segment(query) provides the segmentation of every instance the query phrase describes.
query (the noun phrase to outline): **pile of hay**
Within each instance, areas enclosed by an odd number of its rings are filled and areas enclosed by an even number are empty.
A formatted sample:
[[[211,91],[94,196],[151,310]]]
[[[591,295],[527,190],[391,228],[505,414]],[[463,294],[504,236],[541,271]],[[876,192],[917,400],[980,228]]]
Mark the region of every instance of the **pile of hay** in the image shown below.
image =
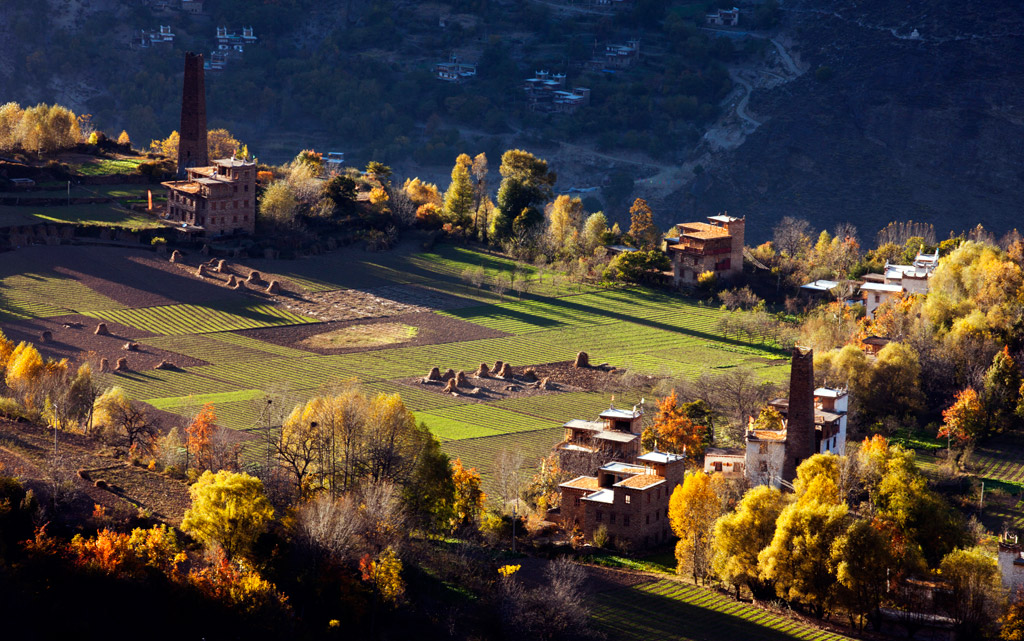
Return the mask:
[[[105,323],[101,322],[97,326],[95,330],[95,335],[109,336],[110,333]]]
[[[473,376],[479,378],[488,378],[491,376],[489,366],[485,363],[481,363],[477,370],[474,372]]]
[[[111,370],[109,362],[107,358],[100,358],[99,371],[105,373],[109,373]]]
[[[513,378],[513,374],[512,369],[509,363],[502,363],[501,367],[498,371],[497,376],[499,378],[508,380]]]
[[[128,371],[129,370],[127,359],[121,356],[116,362],[115,371]]]
[[[589,360],[589,356],[586,352],[580,351],[577,355],[573,364],[573,368],[586,368],[590,367]]]
[[[424,382],[440,382],[442,379],[441,374],[439,368],[435,366],[430,371],[426,377],[424,378]]]
[[[456,373],[454,379],[457,387],[467,387],[468,383],[465,372],[461,370]]]
[[[275,280],[272,280],[267,287],[266,292],[270,294],[279,294],[281,291],[281,286],[279,282]]]
[[[174,250],[171,254],[169,262],[174,263],[178,263],[182,261],[182,253],[178,250]]]
[[[49,330],[44,330],[40,336],[40,343],[50,343],[53,339],[52,332]]]
[[[139,347],[138,343],[132,342],[127,342],[122,346],[122,350],[127,351],[138,351]]]

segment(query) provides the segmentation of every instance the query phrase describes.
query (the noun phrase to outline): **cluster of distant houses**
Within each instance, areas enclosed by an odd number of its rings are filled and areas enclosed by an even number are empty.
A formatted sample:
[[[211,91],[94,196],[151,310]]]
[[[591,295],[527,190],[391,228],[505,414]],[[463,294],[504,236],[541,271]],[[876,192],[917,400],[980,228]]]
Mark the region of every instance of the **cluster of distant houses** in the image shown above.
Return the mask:
[[[883,273],[865,273],[860,280],[839,281],[825,280],[818,280],[805,284],[801,288],[801,295],[809,299],[831,296],[837,293],[854,292],[843,299],[850,304],[859,303],[864,305],[868,317],[873,318],[877,309],[892,298],[905,293],[914,294],[926,294],[929,290],[929,281],[938,264],[939,256],[937,250],[932,254],[918,253],[911,265],[895,264],[886,263]]]
[[[255,35],[253,27],[243,27],[241,32],[233,31],[223,26],[216,27],[215,47],[204,63],[205,69],[216,71],[223,70],[232,56],[238,56],[244,53],[246,46],[253,45],[259,41]],[[170,25],[160,25],[157,30],[140,30],[133,35],[130,45],[131,49],[144,49],[164,45],[173,45],[176,35]]]

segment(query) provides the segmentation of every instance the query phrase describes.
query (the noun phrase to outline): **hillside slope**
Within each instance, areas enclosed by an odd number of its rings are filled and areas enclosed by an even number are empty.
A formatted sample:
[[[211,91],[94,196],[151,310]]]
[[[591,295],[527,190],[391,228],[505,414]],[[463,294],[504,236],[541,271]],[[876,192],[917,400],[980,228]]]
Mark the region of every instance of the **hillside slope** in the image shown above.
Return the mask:
[[[786,214],[805,217],[819,228],[831,229],[837,222],[852,221],[866,239],[892,219],[911,219],[933,223],[939,236],[980,223],[1000,235],[1018,225],[1019,197],[1024,185],[1024,72],[1019,63],[1024,57],[1024,13],[1008,4],[947,1],[896,5],[885,0],[787,3],[784,30],[798,42],[798,51],[813,70],[792,83],[753,93],[749,108],[765,122],[741,147],[718,158],[703,193],[680,198],[701,215],[724,210],[749,215],[748,229],[753,241],[768,239],[773,223]]]

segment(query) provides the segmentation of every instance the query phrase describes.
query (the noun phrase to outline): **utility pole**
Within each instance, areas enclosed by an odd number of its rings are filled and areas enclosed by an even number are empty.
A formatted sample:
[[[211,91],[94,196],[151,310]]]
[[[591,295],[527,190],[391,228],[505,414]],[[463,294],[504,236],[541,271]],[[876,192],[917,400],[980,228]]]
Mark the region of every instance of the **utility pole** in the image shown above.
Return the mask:
[[[517,510],[517,505],[514,504],[513,509],[512,535],[512,553],[515,554],[516,550],[516,532]]]

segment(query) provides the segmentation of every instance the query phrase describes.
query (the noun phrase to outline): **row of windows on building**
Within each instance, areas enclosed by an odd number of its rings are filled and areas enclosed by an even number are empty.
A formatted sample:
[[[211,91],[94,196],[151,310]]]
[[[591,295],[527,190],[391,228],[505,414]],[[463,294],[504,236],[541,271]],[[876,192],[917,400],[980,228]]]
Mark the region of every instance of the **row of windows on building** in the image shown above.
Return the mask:
[[[609,524],[615,525],[617,521],[617,513],[613,511],[609,513]],[[595,512],[595,521],[602,524],[604,515],[600,509]],[[627,514],[623,516],[623,527],[629,527],[631,523],[631,515]],[[659,522],[663,511],[659,510],[654,512],[653,513],[655,522]],[[651,525],[651,514],[647,514],[645,517],[645,525]],[[664,508],[664,514],[667,520],[668,517],[668,508]]]
[[[241,201],[235,200],[233,201],[212,201],[210,204],[210,210],[220,210],[244,208],[249,208],[249,199]],[[177,202],[187,204],[191,207],[195,207],[196,202],[192,199],[184,197],[178,194],[172,194],[172,202]],[[200,204],[210,201],[200,200]],[[228,207],[229,202],[231,203],[231,207]]]

